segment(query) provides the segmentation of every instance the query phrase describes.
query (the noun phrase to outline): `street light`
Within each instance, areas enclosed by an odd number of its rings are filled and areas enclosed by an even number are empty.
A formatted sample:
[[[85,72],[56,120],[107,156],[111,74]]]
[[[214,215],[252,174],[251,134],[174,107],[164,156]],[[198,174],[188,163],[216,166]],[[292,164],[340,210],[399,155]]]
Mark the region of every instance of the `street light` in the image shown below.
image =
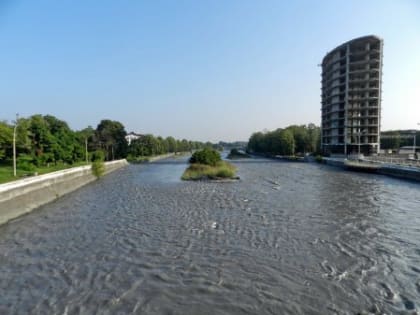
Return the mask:
[[[361,138],[361,135],[365,133],[365,130],[361,131],[359,131],[358,134],[358,160],[360,157],[360,152],[361,142],[360,144],[361,140],[360,142]]]
[[[413,154],[414,154],[413,158],[415,158],[416,152],[416,137],[417,129],[415,129],[414,132],[414,137],[413,150]],[[417,125],[420,125],[420,123],[417,123]]]
[[[89,164],[88,151],[88,139],[89,138],[85,137],[85,152],[86,164]]]
[[[17,112],[16,117],[16,119],[14,128],[13,137],[13,167],[14,177],[16,177],[17,176],[16,171],[16,132],[18,124],[19,115]]]

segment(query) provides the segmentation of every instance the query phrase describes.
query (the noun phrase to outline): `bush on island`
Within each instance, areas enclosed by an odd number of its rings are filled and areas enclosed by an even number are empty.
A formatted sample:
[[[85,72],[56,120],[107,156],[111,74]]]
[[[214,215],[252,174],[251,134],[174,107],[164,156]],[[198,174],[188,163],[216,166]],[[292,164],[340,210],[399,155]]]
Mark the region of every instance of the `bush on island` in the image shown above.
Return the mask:
[[[227,179],[238,179],[235,174],[237,169],[232,165],[221,159],[220,153],[213,149],[207,148],[202,150],[195,152],[190,159],[190,166],[187,168],[182,176],[182,180],[203,180],[210,179],[214,180]]]
[[[192,164],[197,164],[195,163],[216,166],[221,160],[221,158],[220,153],[213,149],[207,148],[205,148],[205,149],[194,152],[192,156],[189,161]]]

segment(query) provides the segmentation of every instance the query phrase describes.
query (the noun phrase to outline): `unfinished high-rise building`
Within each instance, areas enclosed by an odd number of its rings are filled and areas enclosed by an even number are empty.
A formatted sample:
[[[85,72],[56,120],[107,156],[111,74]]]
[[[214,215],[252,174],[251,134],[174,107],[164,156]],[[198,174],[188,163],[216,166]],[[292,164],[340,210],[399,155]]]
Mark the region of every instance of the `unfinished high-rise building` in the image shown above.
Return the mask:
[[[323,154],[354,154],[361,153],[366,155],[379,153],[381,109],[381,88],[383,45],[383,40],[376,36],[365,36],[348,41],[331,51],[323,58],[322,65],[322,136],[321,141]]]

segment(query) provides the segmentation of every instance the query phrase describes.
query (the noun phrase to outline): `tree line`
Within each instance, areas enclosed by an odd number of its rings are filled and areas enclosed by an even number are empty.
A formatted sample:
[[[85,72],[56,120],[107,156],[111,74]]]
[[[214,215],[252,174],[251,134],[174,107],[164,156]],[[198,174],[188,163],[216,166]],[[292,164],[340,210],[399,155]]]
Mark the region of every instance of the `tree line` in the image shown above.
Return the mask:
[[[248,142],[247,150],[252,153],[260,153],[274,155],[284,155],[289,156],[300,155],[304,155],[308,153],[319,153],[320,149],[320,128],[311,123],[307,125],[292,125],[285,128],[279,128],[273,131],[261,132],[256,132],[252,134]]]
[[[138,139],[132,140],[130,145],[128,149],[128,157],[133,158],[143,156],[150,156],[169,153],[185,152],[199,149],[205,147],[211,147],[215,146],[212,143],[208,142],[205,143],[196,141],[189,141],[185,139],[178,140],[173,137],[162,138],[161,136],[156,137],[150,134],[149,134],[138,137]]]
[[[401,147],[406,146],[414,146],[414,130],[393,130],[391,131],[385,131],[381,132],[380,144],[380,148],[386,150],[397,150]],[[420,132],[416,130],[416,137],[417,141],[416,145],[419,146],[420,144]]]
[[[120,122],[107,119],[101,120],[95,129],[90,126],[81,130],[73,131],[66,122],[51,115],[43,115],[38,114],[25,118],[18,118],[16,122],[10,123],[6,121],[0,121],[0,164],[10,164],[13,157],[13,136],[15,127],[17,159],[17,165],[19,169],[31,171],[38,167],[61,164],[72,164],[85,161],[122,159],[131,156],[147,156],[171,152],[188,151],[208,145],[200,142],[195,142],[184,140],[177,140],[171,137],[165,139],[151,135],[143,136],[136,140],[129,146],[125,138],[127,134],[124,125]]]

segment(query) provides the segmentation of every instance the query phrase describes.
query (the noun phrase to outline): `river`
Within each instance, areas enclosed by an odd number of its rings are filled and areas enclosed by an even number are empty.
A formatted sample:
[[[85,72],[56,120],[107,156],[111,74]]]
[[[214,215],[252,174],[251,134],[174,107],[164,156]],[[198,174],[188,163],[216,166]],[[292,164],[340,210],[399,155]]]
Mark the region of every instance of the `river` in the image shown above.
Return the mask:
[[[241,180],[235,183],[183,182],[179,179],[186,165],[186,158],[161,161],[153,164],[131,165],[0,227],[0,314],[322,314],[393,313],[413,314],[420,309],[420,184],[378,175],[355,173],[323,165],[252,159],[235,162]]]

